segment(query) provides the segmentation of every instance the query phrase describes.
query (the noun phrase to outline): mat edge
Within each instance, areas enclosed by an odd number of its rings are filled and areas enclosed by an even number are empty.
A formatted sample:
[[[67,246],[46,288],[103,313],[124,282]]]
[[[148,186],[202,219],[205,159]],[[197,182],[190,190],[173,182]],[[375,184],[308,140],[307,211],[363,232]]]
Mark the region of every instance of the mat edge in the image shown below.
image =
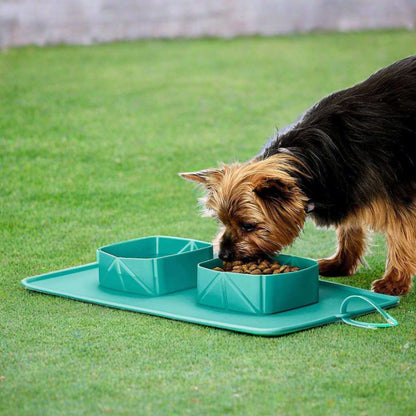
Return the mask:
[[[169,313],[161,313],[155,310],[148,309],[148,310],[133,309],[116,302],[112,303],[101,302],[91,298],[85,297],[81,298],[63,293],[36,287],[35,282],[55,278],[76,272],[80,272],[94,269],[98,269],[98,262],[92,262],[87,264],[29,277],[21,280],[22,285],[28,290],[50,295],[57,296],[86,303],[90,303],[101,306],[114,308],[137,313],[147,314],[173,320],[206,326],[208,327],[224,329],[257,336],[264,336],[269,337],[280,336],[301,331],[328,324],[341,322],[341,314],[334,315],[330,318],[321,319],[311,322],[306,326],[300,329],[292,326],[284,328],[274,329],[270,328],[261,329],[257,327],[250,327],[229,325],[216,321],[202,321],[197,319],[179,315],[173,315]],[[391,308],[397,306],[401,300],[398,297],[376,293],[371,291],[339,283],[319,279],[320,283],[327,286],[336,286],[341,287],[345,290],[355,292],[356,290],[363,291],[383,302],[380,306],[383,308]],[[373,313],[373,310],[358,313],[344,314],[342,316],[355,317]],[[196,290],[194,288],[187,290]]]

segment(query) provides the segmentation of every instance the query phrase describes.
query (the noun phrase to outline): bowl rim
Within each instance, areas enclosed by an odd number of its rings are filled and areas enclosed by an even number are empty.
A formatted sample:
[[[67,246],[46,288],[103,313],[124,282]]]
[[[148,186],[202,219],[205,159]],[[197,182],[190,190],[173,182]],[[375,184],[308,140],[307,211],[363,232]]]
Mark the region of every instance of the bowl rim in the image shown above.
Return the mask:
[[[212,248],[212,244],[201,240],[192,239],[183,237],[170,236],[162,235],[156,235],[152,236],[149,236],[132,239],[106,245],[98,248],[96,253],[104,253],[109,256],[116,258],[122,259],[143,260],[147,260],[151,261],[176,256],[180,256],[185,255],[189,253],[194,253],[206,249]],[[137,241],[149,239],[157,239],[161,238],[173,240],[178,240],[196,243],[200,243],[205,246],[190,251],[175,253],[162,256],[148,257],[134,257],[118,256],[108,252],[106,249],[116,246],[128,243],[133,243]],[[182,250],[187,246],[185,245]]]
[[[318,267],[318,261],[308,257],[298,256],[287,254],[279,254],[271,258],[276,259],[282,256],[292,259],[295,258],[311,261],[311,263],[308,267],[302,268],[296,271],[276,274],[262,274],[258,275],[247,273],[239,273],[228,271],[220,271],[214,270],[210,267],[206,266],[205,263],[211,262],[215,260],[222,260],[217,257],[198,263],[198,270],[200,267],[218,273],[226,273],[235,276],[248,276],[252,278],[254,277],[271,276],[275,277],[280,276],[286,276],[296,274],[300,272],[308,271]]]

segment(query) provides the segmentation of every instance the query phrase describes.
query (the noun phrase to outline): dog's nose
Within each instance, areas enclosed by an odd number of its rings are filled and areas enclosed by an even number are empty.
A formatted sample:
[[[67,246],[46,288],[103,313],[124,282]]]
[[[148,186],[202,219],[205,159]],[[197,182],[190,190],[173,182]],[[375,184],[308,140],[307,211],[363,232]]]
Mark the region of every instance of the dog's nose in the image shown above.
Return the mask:
[[[234,257],[233,253],[230,250],[226,249],[221,249],[218,255],[220,259],[221,259],[224,261],[232,261]]]

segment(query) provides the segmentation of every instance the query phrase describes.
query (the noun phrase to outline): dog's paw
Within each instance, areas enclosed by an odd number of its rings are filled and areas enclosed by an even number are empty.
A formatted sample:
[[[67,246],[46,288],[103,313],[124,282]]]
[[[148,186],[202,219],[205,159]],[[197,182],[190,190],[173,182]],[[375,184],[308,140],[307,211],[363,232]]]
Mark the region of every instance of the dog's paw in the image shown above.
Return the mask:
[[[355,265],[353,266],[349,263],[340,261],[336,258],[322,259],[318,260],[319,268],[319,272],[320,276],[329,277],[350,276],[354,274],[356,270],[357,266]]]
[[[404,295],[410,292],[411,286],[411,280],[405,279],[397,281],[387,278],[377,280],[373,281],[372,286],[372,291],[379,293],[396,296]]]

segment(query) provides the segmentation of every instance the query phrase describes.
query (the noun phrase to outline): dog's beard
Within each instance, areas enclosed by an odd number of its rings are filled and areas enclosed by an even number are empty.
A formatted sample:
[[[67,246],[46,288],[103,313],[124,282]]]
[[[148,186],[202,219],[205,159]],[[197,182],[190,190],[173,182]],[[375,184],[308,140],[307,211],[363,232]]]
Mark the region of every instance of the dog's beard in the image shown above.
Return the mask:
[[[245,235],[238,231],[229,229],[229,227],[221,227],[213,241],[214,249],[217,255],[225,260],[236,260],[251,261],[260,258],[270,258],[277,254],[286,246],[290,245],[297,236],[300,230],[300,226],[295,228],[299,231],[295,233],[282,232],[282,229],[278,232],[276,224],[270,224],[267,230],[264,225],[258,226],[257,230]],[[273,236],[273,229],[275,232]]]
[[[223,254],[226,250],[224,246],[226,245],[230,256],[230,260],[238,260],[249,261],[260,258],[268,258],[280,251],[281,247],[277,244],[269,239],[266,239],[262,236],[251,234],[249,242],[246,238],[236,239],[231,245],[225,242],[224,233],[230,234],[226,227],[222,226],[213,240],[213,245],[215,254],[223,257]]]

